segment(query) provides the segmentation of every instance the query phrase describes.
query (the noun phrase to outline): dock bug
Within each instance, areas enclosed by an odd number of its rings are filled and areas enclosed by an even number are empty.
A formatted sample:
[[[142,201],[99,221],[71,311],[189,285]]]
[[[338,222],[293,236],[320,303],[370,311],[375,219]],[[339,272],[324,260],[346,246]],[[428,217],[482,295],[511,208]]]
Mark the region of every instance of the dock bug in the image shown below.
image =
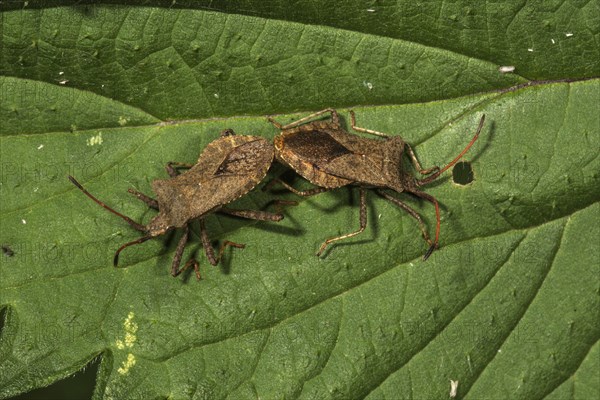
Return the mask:
[[[485,116],[481,117],[479,125],[473,138],[457,157],[441,169],[436,166],[426,169],[422,168],[410,145],[399,136],[389,136],[383,133],[355,126],[355,113],[351,111],[351,126],[353,130],[381,137],[382,139],[370,139],[349,133],[340,124],[339,117],[336,110],[329,108],[310,115],[287,125],[282,125],[269,117],[270,122],[282,132],[274,138],[275,155],[278,161],[291,168],[318,188],[301,192],[277,178],[268,185],[278,182],[291,191],[300,196],[310,196],[347,185],[358,186],[360,201],[360,228],[356,231],[327,239],[320,248],[316,256],[320,256],[330,243],[355,236],[364,231],[367,222],[366,189],[373,189],[386,199],[404,210],[418,222],[424,238],[430,246],[422,258],[426,260],[438,246],[440,230],[440,214],[438,201],[432,196],[422,191],[421,187],[433,181],[462,158],[477,139],[485,120]],[[436,222],[435,241],[431,240],[420,215],[405,203],[385,191],[387,189],[400,193],[407,192],[431,202],[435,206]],[[417,179],[403,167],[402,157],[406,150],[414,167],[425,178]],[[312,120],[326,113],[332,114],[330,120]]]
[[[215,212],[250,219],[265,221],[279,221],[284,218],[282,214],[253,210],[235,210],[224,206],[249,192],[264,178],[273,160],[274,152],[273,146],[266,139],[256,136],[236,135],[230,128],[221,132],[220,137],[207,145],[194,165],[174,162],[169,162],[165,167],[171,179],[161,179],[152,181],[152,188],[156,195],[156,199],[132,189],[128,191],[151,208],[158,210],[158,214],[145,226],[116,211],[93,196],[70,175],[71,182],[96,203],[125,220],[131,226],[145,235],[123,245],[116,251],[113,265],[117,266],[120,252],[127,247],[142,243],[177,228],[183,229],[184,233],[177,246],[171,268],[171,275],[175,277],[190,266],[194,268],[197,279],[200,279],[198,262],[192,257],[183,268],[179,268],[184,249],[189,237],[189,224],[195,220],[199,221],[201,242],[211,265],[217,265],[226,246],[231,246],[243,249],[244,245],[226,241],[221,246],[216,257],[205,228],[204,219],[207,215]],[[188,168],[186,172],[179,174],[178,168]]]

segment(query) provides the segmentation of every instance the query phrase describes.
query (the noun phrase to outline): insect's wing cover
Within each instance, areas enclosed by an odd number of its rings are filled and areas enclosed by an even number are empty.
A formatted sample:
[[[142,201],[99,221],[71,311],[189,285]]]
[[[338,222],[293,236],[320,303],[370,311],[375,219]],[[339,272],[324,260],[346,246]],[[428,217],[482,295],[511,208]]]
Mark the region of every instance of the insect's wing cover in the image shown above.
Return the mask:
[[[296,169],[302,168],[302,163],[308,163],[314,170],[309,171],[314,174],[320,173],[343,179],[346,183],[350,182],[378,186],[386,186],[389,178],[388,170],[398,169],[394,161],[401,159],[395,153],[395,143],[380,140],[368,139],[337,129],[315,129],[310,131],[300,130],[294,135],[286,139],[286,147],[294,153],[295,157],[290,157],[292,162],[299,165],[292,165]]]
[[[181,226],[189,220],[199,217],[244,195],[257,185],[265,176],[271,164],[274,154],[272,145],[263,138],[251,136],[225,136],[210,143],[201,154],[197,164],[189,170],[175,178],[164,180],[157,180],[153,182],[153,188],[157,196],[160,210],[170,215],[173,225]]]
[[[356,183],[371,185],[378,187],[395,187],[399,179],[401,170],[401,162],[404,144],[400,138],[383,140],[365,138],[345,132],[334,133],[334,138],[351,151],[350,153],[334,159],[321,168],[328,173],[351,180]]]

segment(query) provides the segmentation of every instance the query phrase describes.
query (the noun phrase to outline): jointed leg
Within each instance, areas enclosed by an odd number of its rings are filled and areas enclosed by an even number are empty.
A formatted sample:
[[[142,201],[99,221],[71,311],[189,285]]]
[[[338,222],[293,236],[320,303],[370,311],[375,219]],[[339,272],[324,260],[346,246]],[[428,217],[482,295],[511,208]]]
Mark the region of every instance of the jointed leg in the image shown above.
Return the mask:
[[[304,191],[299,191],[290,185],[286,183],[278,178],[275,178],[265,186],[263,190],[267,190],[271,188],[275,183],[279,183],[287,189],[298,196],[307,197],[332,190],[331,188],[318,187]]]
[[[316,255],[320,256],[328,245],[333,242],[355,236],[361,233],[365,230],[367,222],[366,190],[362,187],[359,187],[360,203],[360,226],[357,231],[340,236],[328,239],[322,244],[319,250]]]
[[[263,221],[273,221],[277,222],[282,220],[284,218],[283,215],[269,212],[265,211],[253,210],[237,210],[226,208],[221,208],[218,212],[239,217],[244,218]]]
[[[177,276],[178,275],[186,270],[191,267],[193,268],[195,272],[196,278],[198,281],[202,279],[199,270],[199,265],[197,261],[194,257],[191,257],[186,263],[179,271],[178,269],[177,275],[173,275],[173,276]]]
[[[215,257],[214,250],[210,242],[205,226],[203,217],[199,220],[200,224],[200,233],[201,241],[207,257],[211,265],[215,266],[218,265],[224,251],[225,247],[230,246],[238,248],[243,248],[246,246],[244,244],[240,244],[228,241],[226,241],[220,246],[218,257]]]
[[[175,177],[179,175],[178,171],[176,170],[179,168],[188,168],[188,169],[193,167],[193,164],[178,162],[168,162],[165,167],[165,168],[167,172],[170,177]]]
[[[174,277],[178,276],[185,268],[179,269],[179,267],[184,250],[188,240],[189,234],[189,228],[187,224],[186,224],[183,229],[184,230],[183,234],[178,243],[172,263],[171,271],[171,275]]]
[[[423,169],[414,152],[411,146],[407,143],[405,143],[405,146],[407,150],[412,163],[419,173],[423,175],[427,175],[440,170],[439,166],[434,166],[430,168],[426,169]]]
[[[159,209],[158,202],[154,199],[134,189],[130,188],[128,192],[133,195],[137,198],[145,203],[151,208],[157,210]]]
[[[274,120],[272,117],[268,117],[268,121],[272,123],[275,127],[281,130],[292,128],[303,124],[317,117],[326,113],[331,113],[331,119],[333,124],[339,124],[339,117],[336,110],[331,108],[328,108],[312,114],[298,120],[287,125],[282,125]]]
[[[356,131],[365,133],[369,134],[386,138],[389,138],[390,136],[381,132],[376,131],[369,129],[358,127],[356,126],[355,115],[354,111],[350,110],[351,120],[351,127]]]
[[[410,192],[417,196],[422,198],[434,204],[436,213],[436,226],[435,239],[423,257],[423,261],[427,260],[434,250],[438,248],[438,244],[440,231],[440,214],[439,205],[436,199],[432,196],[426,193],[414,190]]]
[[[428,233],[420,215],[406,204],[398,199],[389,194],[384,191],[379,189],[377,192],[389,201],[406,211],[410,215],[418,221],[423,237],[430,246],[434,243],[430,239]]]

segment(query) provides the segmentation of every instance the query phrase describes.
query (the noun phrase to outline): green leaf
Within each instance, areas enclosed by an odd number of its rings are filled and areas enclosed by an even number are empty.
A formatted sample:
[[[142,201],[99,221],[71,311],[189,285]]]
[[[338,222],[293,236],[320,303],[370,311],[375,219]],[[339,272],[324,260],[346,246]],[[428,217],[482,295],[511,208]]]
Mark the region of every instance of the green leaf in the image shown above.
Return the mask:
[[[95,398],[449,398],[451,380],[458,381],[457,398],[597,398],[600,394],[598,375],[600,301],[599,198],[600,98],[599,25],[592,2],[563,2],[542,6],[508,2],[475,6],[465,3],[300,3],[266,2],[147,1],[143,7],[114,3],[81,7],[65,0],[2,5],[0,55],[0,221],[0,306],[4,320],[0,336],[0,397],[4,398],[45,386],[76,372],[98,356],[100,361]],[[192,273],[172,279],[168,271],[180,233],[125,249],[118,270],[111,265],[114,251],[139,233],[89,200],[66,179],[70,173],[100,199],[137,221],[148,221],[154,213],[126,192],[129,186],[151,195],[151,181],[166,176],[164,165],[171,160],[191,162],[224,129],[271,138],[278,133],[264,118],[273,113],[280,122],[292,121],[325,107],[337,107],[348,125],[348,107],[356,111],[358,125],[402,137],[413,146],[424,167],[449,163],[471,139],[481,114],[487,115],[484,130],[465,158],[473,168],[474,182],[464,186],[453,183],[451,173],[426,189],[441,202],[441,246],[426,263],[420,260],[427,247],[413,218],[369,191],[368,228],[360,236],[334,244],[321,259],[313,255],[323,240],[358,228],[357,191],[344,188],[303,200],[283,191],[254,191],[232,204],[234,208],[265,209],[274,197],[300,201],[280,223],[255,222],[210,215],[206,226],[213,240],[246,243],[245,250],[228,249],[218,269],[207,264],[195,227],[184,260],[197,252],[203,280],[196,282]],[[399,197],[420,213],[431,233],[435,225],[434,207],[400,193]],[[285,174],[298,188],[306,184],[292,174]],[[514,73],[500,73],[500,66],[515,66]],[[284,171],[277,165],[269,178]]]

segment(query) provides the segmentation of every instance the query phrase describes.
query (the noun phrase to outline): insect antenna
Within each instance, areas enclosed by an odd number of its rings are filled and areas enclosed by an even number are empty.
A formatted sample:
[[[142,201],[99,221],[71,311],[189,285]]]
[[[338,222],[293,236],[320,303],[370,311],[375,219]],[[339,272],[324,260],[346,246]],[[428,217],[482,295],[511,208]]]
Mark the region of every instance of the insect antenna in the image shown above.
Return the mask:
[[[138,223],[134,221],[130,218],[120,213],[108,206],[104,203],[91,194],[73,177],[69,175],[68,177],[71,182],[78,188],[87,196],[102,207],[125,220],[128,223],[135,229],[142,232],[148,232],[145,226]]]
[[[459,161],[470,148],[474,143],[477,139],[480,133],[484,123],[485,119],[485,113],[481,118],[476,132],[473,138],[469,143],[457,157],[447,165],[433,174],[421,180],[417,180],[417,184],[420,186],[427,184],[433,181],[438,178],[441,174],[454,165]]]
[[[154,237],[150,235],[148,235],[127,243],[121,246],[116,252],[114,256],[113,264],[116,268],[118,265],[118,261],[120,252],[127,247],[138,244],[140,244]]]

